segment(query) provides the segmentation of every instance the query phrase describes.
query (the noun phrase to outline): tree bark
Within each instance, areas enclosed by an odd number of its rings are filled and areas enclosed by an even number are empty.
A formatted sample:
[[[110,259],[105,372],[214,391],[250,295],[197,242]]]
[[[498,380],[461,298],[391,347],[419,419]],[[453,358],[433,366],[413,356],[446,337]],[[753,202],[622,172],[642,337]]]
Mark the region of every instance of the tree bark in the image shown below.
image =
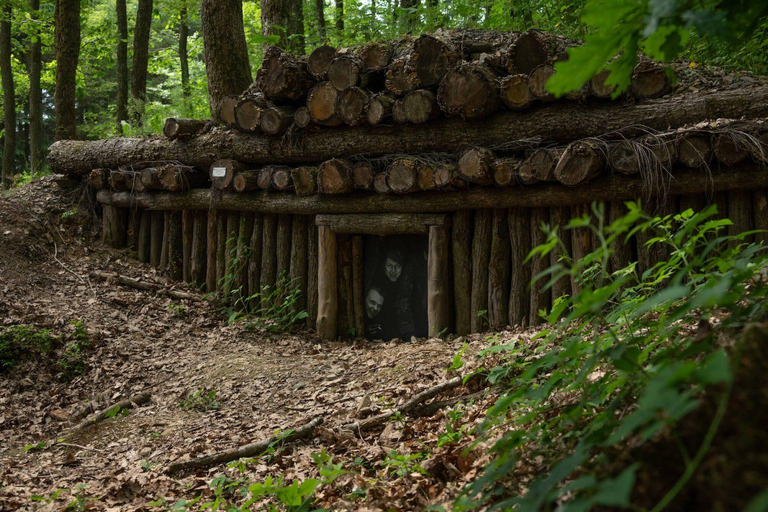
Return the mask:
[[[226,231],[224,283],[222,289],[222,293],[225,298],[230,298],[231,293],[237,288],[236,279],[236,269],[237,251],[240,216],[247,212],[229,212],[227,216]]]
[[[214,207],[208,211],[207,223],[206,246],[206,290],[209,294],[215,292],[217,288],[217,257],[216,259],[218,236],[217,231],[219,212]]]
[[[193,226],[192,243],[190,257],[190,272],[192,281],[198,287],[204,287],[206,282],[206,254],[207,242],[206,237],[207,233],[206,224],[207,226],[206,214],[203,212],[196,212],[193,217]]]
[[[235,288],[238,298],[247,298],[249,295],[248,264],[251,241],[251,237],[253,233],[254,217],[254,212],[245,212],[240,215],[237,239],[236,252],[236,264],[234,270],[235,276]]]
[[[10,178],[15,169],[16,139],[16,119],[15,102],[14,79],[11,64],[11,22],[13,14],[11,4],[7,3],[2,10],[2,21],[0,21],[0,71],[2,75],[3,101],[4,141],[2,168],[0,175],[0,188],[7,188],[10,184]]]
[[[351,262],[352,272],[352,303],[354,312],[353,319],[353,325],[356,337],[362,339],[365,335],[365,312],[364,293],[363,289],[364,283],[363,240],[362,236],[356,235],[352,237],[352,258]]]
[[[428,252],[428,282],[427,286],[428,332],[429,337],[436,337],[444,335],[450,327],[450,295],[451,283],[449,262],[450,246],[450,236],[446,225],[433,225],[429,227]]]
[[[182,275],[183,281],[189,283],[192,281],[191,274],[191,254],[194,219],[194,210],[182,210],[182,238],[183,252]],[[148,217],[153,213],[148,210],[143,210],[142,222],[143,224],[143,217]]]
[[[318,29],[320,37],[323,42],[326,40],[326,27],[324,7],[325,5],[325,0],[315,0],[317,21]]]
[[[301,0],[261,0],[261,15],[262,35],[266,37],[274,35],[279,37],[277,44],[280,48],[296,53],[304,54],[304,27]]]
[[[337,334],[338,294],[337,271],[338,273],[336,236],[329,227],[320,225],[318,229],[318,294],[317,329],[318,334],[322,339],[329,340],[335,339]]]
[[[77,139],[77,117],[75,105],[77,67],[79,58],[81,36],[80,32],[80,0],[55,0],[55,31],[56,83],[54,98],[54,106],[56,117],[56,140]]]
[[[563,257],[570,257],[571,251],[571,243],[570,234],[565,228],[570,219],[570,209],[567,207],[554,207],[549,209],[549,224],[552,229],[556,228],[559,236],[565,248],[565,254],[562,253],[559,247],[555,247],[550,253],[549,262],[550,267],[560,264],[559,260]],[[570,295],[571,291],[571,285],[569,277],[564,277],[553,283],[551,290],[551,295],[552,301],[565,295]],[[542,283],[546,283],[552,276],[548,276]]]
[[[311,215],[308,220],[307,255],[308,262],[307,275],[307,311],[308,315],[307,322],[307,326],[312,329],[316,328],[318,304],[318,229],[315,220],[315,216]]]
[[[544,108],[515,112],[501,112],[476,124],[453,118],[439,119],[430,124],[430,137],[423,137],[423,128],[407,125],[356,128],[347,127],[304,134],[301,147],[294,147],[289,142],[279,143],[270,138],[253,136],[232,132],[204,134],[186,141],[169,141],[157,138],[130,138],[95,141],[62,141],[51,146],[49,160],[54,173],[82,174],[98,167],[115,168],[142,160],[172,159],[192,166],[205,168],[219,158],[231,158],[250,163],[291,163],[323,161],[329,158],[365,154],[372,156],[385,154],[448,151],[474,144],[491,147],[530,137],[538,137],[555,141],[568,141],[614,132],[630,137],[645,134],[636,128],[666,130],[704,119],[721,118],[752,118],[768,116],[768,86],[758,86],[743,90],[731,90],[670,96],[629,106],[610,102],[586,105],[569,102],[560,102]]]
[[[145,110],[149,54],[149,45],[153,7],[153,0],[139,0],[134,32],[132,73],[131,80],[131,116],[134,124],[138,126],[143,125],[143,116]]]
[[[274,289],[277,281],[277,232],[278,216],[271,214],[265,214],[263,220],[262,262],[260,280],[260,289],[265,295],[269,295]]]
[[[264,228],[263,215],[259,213],[255,213],[254,218],[253,229],[250,241],[250,254],[248,264],[247,286],[248,290],[248,297],[252,296],[260,291],[260,281],[262,258],[263,226]]]
[[[191,93],[189,81],[189,72],[187,47],[189,26],[188,25],[188,14],[186,0],[181,0],[179,27],[179,47],[178,51],[179,55],[181,78],[182,94],[185,99],[189,97]]]
[[[164,214],[160,211],[155,211],[151,213],[151,226],[150,249],[150,263],[152,266],[159,267],[162,253],[162,245],[164,226]]]
[[[226,98],[239,95],[251,85],[252,78],[245,39],[242,8],[242,0],[203,0],[201,14],[210,111],[213,119],[220,122],[219,107]]]
[[[147,263],[150,261],[150,240],[151,232],[150,234],[151,218],[153,212],[144,210],[140,212],[141,215],[139,224],[137,250],[137,255],[140,262]]]
[[[221,290],[223,286],[223,279],[226,274],[226,269],[227,255],[226,251],[227,239],[227,218],[229,214],[227,211],[217,210],[217,224],[216,255],[216,291]]]
[[[465,335],[471,333],[471,321],[472,317],[471,308],[472,268],[472,235],[473,225],[472,210],[458,210],[452,217],[452,223],[451,246],[453,262],[453,284],[455,319],[455,331],[457,335]]]
[[[294,215],[292,221],[291,248],[290,261],[289,282],[300,291],[294,304],[295,311],[298,312],[306,310],[307,304],[307,258],[308,251],[307,247],[308,235],[308,216],[304,215]],[[359,305],[362,307],[362,298]]]
[[[548,312],[551,305],[550,289],[544,289],[547,279],[546,277],[531,284],[529,322],[530,325],[539,325],[545,321],[539,314],[540,309]],[[535,208],[531,210],[531,249],[546,242],[546,235],[541,229],[541,223],[549,223],[549,211],[545,208]],[[534,278],[542,272],[546,270],[549,265],[549,259],[536,255],[531,260],[531,266],[532,278]]]
[[[181,280],[183,277],[183,246],[182,223],[182,212],[170,212],[170,216],[168,224],[168,269],[170,278],[176,280]]]
[[[129,82],[128,53],[128,34],[127,17],[126,0],[116,0],[117,34],[118,38],[117,49],[117,75],[118,87],[116,105],[116,133],[123,134],[122,121],[128,121],[128,104]]]
[[[292,226],[292,215],[278,215],[276,240],[277,280],[278,283],[282,282],[276,298],[278,306],[283,303],[290,285],[288,281],[290,269]]]
[[[335,24],[337,32],[338,37],[341,37],[342,33],[344,29],[344,4],[343,0],[335,0]]]
[[[36,31],[31,37],[29,60],[29,130],[30,164],[31,170],[33,174],[42,170],[44,163],[42,149],[42,104],[41,75],[42,61],[40,32]],[[30,0],[32,21],[39,21],[39,0]]]

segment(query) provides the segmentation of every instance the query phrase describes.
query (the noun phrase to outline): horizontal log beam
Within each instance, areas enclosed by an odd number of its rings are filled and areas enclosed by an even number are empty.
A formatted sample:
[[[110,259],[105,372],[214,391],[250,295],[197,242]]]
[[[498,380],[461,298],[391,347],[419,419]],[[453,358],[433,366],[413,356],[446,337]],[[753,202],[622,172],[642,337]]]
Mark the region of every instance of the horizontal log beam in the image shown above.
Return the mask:
[[[547,184],[501,188],[477,188],[461,191],[421,192],[398,196],[383,195],[357,192],[346,195],[319,195],[300,197],[295,195],[261,192],[241,194],[224,192],[213,201],[209,189],[194,189],[182,194],[113,192],[108,190],[99,190],[96,197],[100,203],[120,207],[136,207],[151,210],[207,210],[214,204],[219,210],[250,211],[302,214],[387,213],[414,213],[445,212],[467,209],[565,206],[600,201],[628,200],[645,196],[650,192],[639,176],[607,175],[577,187],[569,187],[559,184]],[[755,165],[720,170],[727,171],[709,176],[701,170],[677,170],[665,190],[670,195],[706,193],[716,190],[752,190],[768,187],[768,168]]]
[[[316,215],[316,224],[329,226],[334,233],[341,234],[365,234],[385,236],[390,235],[415,234],[427,234],[430,226],[441,226],[445,224],[446,215],[420,215],[388,213],[390,214],[370,214]]]
[[[480,120],[467,121],[457,118],[443,118],[429,124],[429,136],[424,136],[424,128],[417,125],[402,125],[354,127],[341,127],[331,130],[307,131],[298,144],[277,138],[217,130],[186,140],[169,141],[166,137],[118,138],[95,141],[60,140],[50,147],[48,158],[52,172],[82,175],[96,168],[115,168],[143,161],[174,160],[200,168],[208,168],[216,159],[231,158],[245,163],[280,164],[315,162],[361,154],[374,155],[443,151],[452,152],[469,145],[492,147],[508,145],[512,141],[536,137],[551,141],[564,142],[606,134],[622,134],[627,137],[643,135],[648,129],[664,130],[716,118],[755,118],[768,116],[768,84],[752,87],[733,90],[705,92],[698,91],[630,104],[617,102],[597,103],[562,102],[538,106],[522,112],[501,112]]]

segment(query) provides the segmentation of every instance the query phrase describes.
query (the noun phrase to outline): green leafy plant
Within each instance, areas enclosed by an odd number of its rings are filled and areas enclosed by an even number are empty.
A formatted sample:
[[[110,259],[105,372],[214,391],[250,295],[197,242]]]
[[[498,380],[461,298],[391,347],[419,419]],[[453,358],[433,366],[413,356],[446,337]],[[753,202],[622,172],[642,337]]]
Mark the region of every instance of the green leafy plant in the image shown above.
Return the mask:
[[[424,474],[429,474],[420,464],[427,457],[426,453],[420,452],[409,454],[402,454],[394,450],[388,452],[382,464],[387,470],[388,473],[401,477],[414,472]]]
[[[209,390],[204,388],[196,391],[190,394],[180,402],[179,407],[188,410],[198,410],[204,412],[219,409],[221,404],[215,398],[217,394],[217,390]]]
[[[58,340],[48,329],[39,329],[35,327],[26,325],[14,325],[16,326],[0,327],[0,372],[6,369],[10,369],[27,356],[36,354],[43,355],[48,355],[52,353]]]
[[[171,303],[166,306],[166,308],[173,313],[176,317],[180,318],[184,318],[187,313],[186,306],[183,304],[175,304]]]
[[[768,309],[765,283],[760,274],[767,264],[765,247],[744,242],[751,233],[728,237],[721,232],[731,221],[715,218],[715,205],[695,214],[692,210],[659,218],[645,214],[637,203],[627,203],[628,214],[606,225],[603,205],[594,204],[590,215],[571,220],[566,229],[590,229],[598,242],[596,250],[575,262],[566,258],[536,277],[550,285],[559,279],[574,277],[579,285],[577,293],[556,302],[546,316],[552,327],[541,332],[529,345],[508,344],[489,347],[486,352],[503,361],[489,373],[497,383],[505,383],[507,390],[490,409],[478,432],[482,437],[505,425],[506,433],[497,439],[492,449],[495,459],[455,502],[454,510],[465,510],[493,503],[495,509],[546,510],[556,502],[561,511],[586,510],[594,506],[628,507],[638,465],[631,464],[619,469],[605,467],[603,454],[619,449],[630,440],[643,443],[663,431],[673,430],[685,416],[698,407],[700,393],[718,383],[716,410],[703,441],[694,454],[681,453],[686,469],[653,510],[662,510],[683,488],[711,444],[729,398],[733,360],[738,358],[738,347],[728,350],[713,334],[695,335],[696,327],[718,317],[717,329],[724,333],[763,317]],[[650,268],[638,270],[635,263],[612,272],[606,269],[614,247],[641,230],[651,235],[646,248],[662,248],[668,256]],[[541,456],[547,469],[523,486],[512,477],[517,460]],[[549,258],[549,252],[563,246],[556,229],[545,227],[547,242],[533,250],[530,257]]]

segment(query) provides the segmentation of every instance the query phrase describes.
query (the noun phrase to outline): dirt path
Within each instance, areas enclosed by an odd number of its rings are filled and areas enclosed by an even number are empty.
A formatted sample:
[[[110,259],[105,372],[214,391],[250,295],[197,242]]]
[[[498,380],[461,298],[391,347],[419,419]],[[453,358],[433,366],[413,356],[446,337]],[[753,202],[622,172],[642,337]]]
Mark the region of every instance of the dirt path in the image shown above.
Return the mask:
[[[73,335],[75,321],[80,321],[89,333],[93,347],[87,354],[88,371],[70,382],[61,382],[50,365],[28,360],[0,376],[0,509],[59,509],[81,496],[92,509],[136,510],[163,496],[169,500],[207,489],[210,478],[225,468],[220,467],[177,478],[166,477],[161,470],[174,460],[241,445],[299,425],[320,414],[326,419],[320,437],[281,452],[279,460],[269,465],[260,461],[251,468],[258,479],[279,470],[288,479],[317,473],[308,455],[325,448],[348,461],[360,456],[371,464],[359,474],[376,476],[378,484],[363,497],[367,507],[401,498],[405,510],[455,493],[457,489],[419,474],[392,476],[380,463],[390,449],[418,451],[412,440],[416,437],[437,441],[437,432],[445,430],[445,415],[441,412],[416,427],[388,428],[365,439],[339,434],[338,426],[358,416],[388,409],[422,389],[453,376],[446,371],[465,340],[424,340],[417,343],[322,343],[308,331],[276,336],[247,328],[243,323],[228,325],[215,303],[179,301],[86,277],[94,270],[117,272],[172,287],[155,269],[131,260],[126,253],[110,251],[91,239],[94,234],[80,224],[84,219],[47,178],[0,198],[0,326],[25,324],[48,329],[65,337]],[[143,390],[153,393],[150,404],[86,429],[82,434],[66,439],[72,446],[57,446],[40,452],[23,448],[58,436],[69,427],[69,420],[90,403],[97,409]],[[344,509],[343,490],[320,493],[320,500]],[[468,361],[486,343],[477,335],[466,352]],[[198,399],[179,405],[197,392]],[[477,469],[478,463],[466,468],[468,474]]]

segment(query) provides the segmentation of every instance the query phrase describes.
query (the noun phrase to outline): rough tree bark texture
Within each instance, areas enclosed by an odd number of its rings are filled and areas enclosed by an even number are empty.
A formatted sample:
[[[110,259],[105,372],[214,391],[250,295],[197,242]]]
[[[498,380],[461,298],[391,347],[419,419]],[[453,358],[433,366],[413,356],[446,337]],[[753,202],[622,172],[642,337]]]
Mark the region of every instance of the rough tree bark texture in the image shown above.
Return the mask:
[[[129,87],[128,66],[128,38],[127,15],[126,0],[116,0],[117,32],[118,32],[117,57],[118,87],[116,105],[116,123],[117,133],[122,134],[122,121],[128,121],[128,91]]]
[[[143,122],[144,106],[146,99],[147,80],[149,53],[149,44],[153,6],[153,0],[139,0],[134,33],[132,65],[131,74],[131,93],[132,103],[131,114],[133,122],[140,126]]]
[[[313,328],[316,326],[318,306],[318,229],[315,223],[315,216],[309,216],[308,226],[307,252],[308,265],[307,274],[307,311],[308,315],[307,322],[308,327]]]
[[[459,210],[452,217],[452,234],[453,282],[455,317],[455,332],[459,335],[465,335],[471,333],[471,284],[472,280],[471,267],[471,246],[473,226],[473,219],[471,210]]]
[[[218,107],[227,96],[238,96],[251,84],[252,78],[245,39],[242,8],[242,0],[203,0],[201,14],[210,109],[213,119],[218,120]]]
[[[14,162],[16,146],[16,131],[15,98],[13,75],[11,64],[11,27],[12,9],[11,4],[6,4],[2,10],[2,21],[0,21],[0,73],[2,77],[3,99],[3,117],[5,129],[2,168],[0,176],[0,188],[7,187],[14,168]]]
[[[335,0],[335,24],[338,32],[340,36],[344,29],[344,4],[343,0]]]
[[[539,314],[540,309],[548,312],[551,304],[549,289],[543,289],[547,281],[546,277],[532,284],[530,294],[531,298],[529,316],[529,321],[530,325],[538,325],[544,322],[543,318]],[[541,224],[549,222],[549,211],[545,208],[535,208],[530,211],[531,217],[531,249],[546,242],[546,235],[541,229]],[[536,255],[530,261],[532,269],[532,277],[535,277],[545,270],[549,265],[549,259]]]
[[[316,328],[318,334],[321,338],[330,340],[335,338],[337,333],[338,298],[337,263],[337,249],[336,236],[331,230],[329,226],[318,226],[318,306]]]
[[[321,41],[325,43],[326,35],[326,28],[324,8],[325,0],[315,0],[316,11],[318,30]]]
[[[525,263],[525,259],[530,251],[531,243],[530,209],[514,208],[509,210],[508,224],[511,249],[511,274],[509,302],[509,324],[513,326],[518,325],[527,327],[530,307],[528,287],[531,279],[531,262]]]
[[[428,284],[427,288],[428,298],[428,335],[433,338],[444,334],[450,327],[450,279],[449,266],[450,240],[448,229],[444,226],[429,226],[428,271]]]
[[[488,281],[489,281],[488,314],[489,326],[495,330],[501,330],[508,324],[509,278],[510,270],[510,247],[508,223],[508,211],[503,209],[494,209],[493,216],[491,238],[491,246]]]
[[[270,138],[231,132],[201,135],[188,141],[169,142],[158,138],[133,138],[86,142],[60,142],[51,147],[50,163],[53,171],[79,175],[99,167],[116,167],[140,160],[174,159],[189,165],[206,168],[218,158],[231,158],[250,163],[284,163],[314,162],[364,153],[371,155],[413,153],[432,151],[454,151],[458,148],[480,143],[488,147],[530,137],[539,137],[555,141],[569,141],[616,131],[628,137],[643,134],[634,127],[658,129],[676,128],[701,119],[768,116],[768,86],[758,86],[743,90],[674,95],[629,106],[609,102],[589,105],[572,102],[559,102],[541,109],[533,109],[523,112],[502,112],[487,118],[481,123],[471,123],[455,118],[438,119],[430,124],[430,137],[423,137],[423,127],[401,124],[383,127],[344,127],[304,134],[301,147],[294,147],[288,142],[279,143]]]
[[[30,162],[32,172],[35,173],[42,170],[44,163],[42,149],[42,107],[41,74],[42,61],[40,35],[31,35],[31,41],[29,59],[29,127]],[[39,0],[30,0],[31,14],[33,20],[38,20],[37,11],[39,7]]]
[[[474,223],[474,232],[472,242],[472,275],[476,277],[472,280],[471,299],[471,332],[482,332],[487,326],[488,292],[488,270],[491,247],[492,215],[492,210],[484,209],[475,212]]]
[[[55,29],[56,85],[54,97],[56,120],[56,140],[77,139],[75,102],[76,84],[76,75],[79,57],[81,36],[80,31],[80,0],[55,0]]]
[[[263,36],[276,35],[280,38],[277,44],[280,48],[288,50],[294,53],[304,54],[304,27],[301,0],[261,0],[261,19]]]
[[[188,61],[187,44],[189,27],[188,24],[188,14],[186,0],[182,0],[180,11],[179,42],[179,54],[181,77],[182,93],[185,99],[190,96],[189,73]]]

